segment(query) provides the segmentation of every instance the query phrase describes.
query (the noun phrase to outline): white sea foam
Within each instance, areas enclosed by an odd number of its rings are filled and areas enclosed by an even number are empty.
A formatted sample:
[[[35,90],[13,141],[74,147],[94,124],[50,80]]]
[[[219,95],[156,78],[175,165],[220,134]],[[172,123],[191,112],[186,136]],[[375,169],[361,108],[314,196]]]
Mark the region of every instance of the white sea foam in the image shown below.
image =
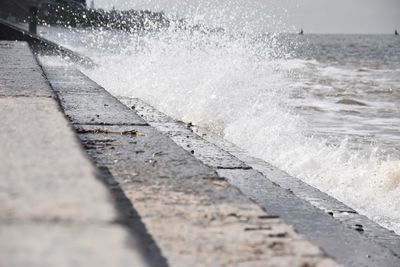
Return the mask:
[[[286,44],[276,35],[265,36],[261,39],[245,35],[207,34],[196,32],[166,30],[156,34],[123,36],[119,33],[99,33],[85,38],[96,39],[100,48],[75,45],[75,48],[93,57],[100,67],[83,71],[115,95],[127,97],[139,97],[177,119],[191,122],[219,134],[243,148],[253,155],[261,158],[335,197],[379,223],[400,233],[400,161],[398,155],[387,150],[383,144],[386,140],[391,147],[398,136],[387,134],[400,130],[395,126],[399,121],[396,103],[375,123],[368,122],[381,107],[386,107],[389,100],[381,102],[370,99],[367,107],[344,107],[362,115],[352,114],[346,117],[338,113],[343,107],[336,104],[337,94],[351,94],[352,82],[347,84],[349,88],[338,87],[336,82],[340,82],[342,76],[357,78],[358,73],[330,66],[315,60],[297,59],[286,53],[284,48]],[[299,112],[298,108],[304,106],[315,107],[314,111]],[[323,76],[335,81],[331,83],[320,80]],[[68,33],[70,37],[77,33]]]

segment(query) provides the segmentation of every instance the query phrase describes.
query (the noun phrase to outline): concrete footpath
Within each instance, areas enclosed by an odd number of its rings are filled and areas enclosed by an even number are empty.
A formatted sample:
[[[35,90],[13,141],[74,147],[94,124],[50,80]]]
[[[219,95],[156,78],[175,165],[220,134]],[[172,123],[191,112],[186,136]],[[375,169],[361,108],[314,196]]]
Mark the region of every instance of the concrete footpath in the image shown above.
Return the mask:
[[[321,249],[312,244],[277,217],[267,213],[232,186],[210,166],[203,163],[166,136],[159,132],[140,117],[74,68],[58,68],[44,65],[45,77],[25,42],[0,42],[0,152],[0,266],[230,266],[338,266]],[[221,159],[233,168],[240,161],[229,157]],[[92,163],[78,141],[76,133],[91,159]]]
[[[51,267],[58,266],[147,266],[137,245],[125,227],[117,222],[119,216],[110,194],[97,178],[97,171],[83,151],[74,133],[59,106],[54,93],[46,81],[27,44],[12,42],[0,42],[0,180],[0,267],[23,266]]]

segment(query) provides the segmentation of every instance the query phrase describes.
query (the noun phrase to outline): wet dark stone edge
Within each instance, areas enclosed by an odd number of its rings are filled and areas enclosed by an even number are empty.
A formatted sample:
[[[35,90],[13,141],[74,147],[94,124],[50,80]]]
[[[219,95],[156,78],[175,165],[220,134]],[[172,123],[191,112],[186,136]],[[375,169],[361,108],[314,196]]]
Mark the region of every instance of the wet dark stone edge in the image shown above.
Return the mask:
[[[347,226],[305,200],[299,198],[289,190],[285,189],[265,178],[263,174],[253,169],[247,170],[222,170],[216,170],[220,176],[226,177],[229,183],[238,188],[244,194],[260,206],[270,214],[279,216],[285,222],[294,227],[295,231],[304,236],[314,244],[319,246],[328,255],[334,258],[339,264],[350,267],[367,266],[371,267],[382,266],[395,267],[400,265],[400,259],[391,250],[349,228]]]

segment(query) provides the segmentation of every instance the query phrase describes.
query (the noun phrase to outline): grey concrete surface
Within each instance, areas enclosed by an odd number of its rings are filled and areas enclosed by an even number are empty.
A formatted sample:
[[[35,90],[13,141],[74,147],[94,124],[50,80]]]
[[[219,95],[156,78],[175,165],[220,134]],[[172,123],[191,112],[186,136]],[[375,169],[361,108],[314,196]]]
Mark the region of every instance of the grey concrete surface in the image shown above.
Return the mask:
[[[0,152],[1,187],[0,196],[0,220],[47,220],[98,221],[110,222],[116,218],[116,214],[112,205],[107,191],[95,178],[95,170],[82,152],[81,148],[54,99],[33,97],[0,98],[0,122],[4,126],[0,128]]]
[[[45,223],[37,223],[27,222],[25,223],[16,223],[5,225],[0,225],[0,266],[9,267],[80,267],[96,266],[113,267],[148,266],[137,252],[131,248],[141,244],[130,244],[129,236],[126,229],[117,225],[105,225],[93,224],[83,225],[79,224]]]
[[[128,99],[120,99],[124,104],[138,112],[148,122],[158,130],[168,136],[176,143],[188,152],[193,154],[205,164],[213,168],[224,169],[248,169],[250,167],[227,152],[205,140],[193,132],[190,124],[186,124],[182,122],[178,122],[156,110],[139,99],[134,99],[130,98]]]
[[[372,267],[377,266],[399,266],[400,260],[392,251],[363,236],[356,231],[337,221],[321,210],[317,209],[307,202],[298,198],[293,194],[268,180],[260,173],[254,170],[217,170],[220,175],[227,178],[230,183],[238,188],[245,194],[272,214],[276,214],[286,222],[294,226],[298,232],[308,237],[311,241],[320,246],[330,255],[331,255],[341,264],[345,266],[368,266]]]
[[[0,96],[35,96],[52,97],[54,95],[43,76],[42,70],[37,64],[26,42],[8,42],[2,41],[0,44]]]
[[[0,124],[0,266],[36,266],[40,267],[67,266],[147,266],[138,244],[126,227],[118,223],[120,216],[109,190],[102,184],[97,175],[97,171],[92,164],[79,143],[75,134],[60,108],[51,89],[28,47],[25,43],[0,41]]]
[[[45,73],[49,80],[53,89],[56,91],[62,106],[65,106],[65,113],[71,120],[75,124],[92,124],[96,125],[100,124],[107,125],[147,125],[146,122],[128,108],[120,103],[117,99],[112,96],[102,88],[95,84],[89,79],[81,73],[71,67],[67,68],[57,68],[53,67],[44,69]],[[57,76],[57,79],[52,78]]]
[[[84,147],[101,171],[104,182],[114,193],[117,205],[124,214],[123,222],[140,235],[142,246],[146,248],[146,256],[154,259],[151,264],[158,266],[338,266],[323,251],[306,240],[276,216],[271,216],[256,205],[234,187],[229,185],[224,178],[219,177],[211,166],[230,169],[247,168],[240,161],[216,147],[200,149],[204,141],[196,136],[188,129],[178,137],[190,140],[185,149],[177,145],[174,136],[160,133],[141,119],[137,121],[136,113],[128,109],[100,87],[94,88],[92,82],[88,79],[88,87],[76,83],[85,79],[85,75],[69,70],[71,83],[65,80],[49,66],[42,63],[48,78],[78,134]],[[112,103],[105,118],[101,116],[94,122],[83,119],[91,110],[85,110],[85,104],[95,95],[105,101],[97,101],[90,104],[96,110],[101,110],[103,103]],[[214,161],[207,162],[208,166],[194,157],[190,148],[193,144],[202,155],[203,159],[214,156]],[[76,107],[81,107],[79,116],[74,115]],[[77,86],[82,87],[82,92],[77,92]],[[129,116],[128,111],[136,116]]]

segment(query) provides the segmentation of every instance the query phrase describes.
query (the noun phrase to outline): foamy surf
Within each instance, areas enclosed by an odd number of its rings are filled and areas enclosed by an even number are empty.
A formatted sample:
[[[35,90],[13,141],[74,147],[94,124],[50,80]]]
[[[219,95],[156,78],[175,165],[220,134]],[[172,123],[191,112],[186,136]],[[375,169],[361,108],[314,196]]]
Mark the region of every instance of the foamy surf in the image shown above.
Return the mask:
[[[53,38],[93,58],[100,67],[83,71],[118,97],[138,97],[177,119],[193,123],[220,135],[254,155],[265,160],[342,201],[351,207],[382,225],[400,234],[400,170],[399,149],[396,143],[399,139],[399,87],[395,86],[399,68],[382,64],[383,71],[368,61],[341,66],[326,59],[298,57],[289,49],[298,41],[296,36],[284,38],[279,35],[252,36],[167,30],[162,32],[143,35],[129,35],[116,32],[85,32],[84,41],[75,42],[82,34],[78,32],[67,32]],[[343,99],[355,99],[358,101],[367,105],[344,105],[337,102]],[[378,81],[374,78],[383,76],[386,80]],[[359,72],[360,65],[369,71]],[[378,90],[380,94],[371,94],[372,90]]]

